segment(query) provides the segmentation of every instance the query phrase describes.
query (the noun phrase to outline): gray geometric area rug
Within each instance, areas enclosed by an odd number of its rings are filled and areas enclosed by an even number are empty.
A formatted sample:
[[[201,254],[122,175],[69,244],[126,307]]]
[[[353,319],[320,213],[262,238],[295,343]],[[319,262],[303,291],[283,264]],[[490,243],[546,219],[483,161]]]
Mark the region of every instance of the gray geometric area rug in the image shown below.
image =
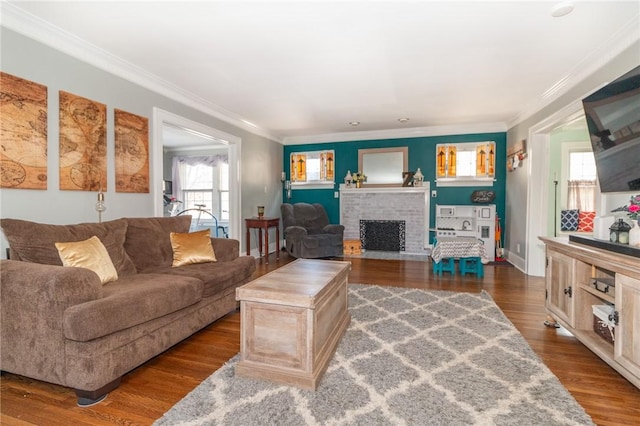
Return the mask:
[[[320,384],[315,392],[234,375],[238,354],[167,412],[155,425],[368,425],[593,425],[592,420],[535,353],[486,292],[476,294],[351,284],[349,288],[349,308],[352,320]]]

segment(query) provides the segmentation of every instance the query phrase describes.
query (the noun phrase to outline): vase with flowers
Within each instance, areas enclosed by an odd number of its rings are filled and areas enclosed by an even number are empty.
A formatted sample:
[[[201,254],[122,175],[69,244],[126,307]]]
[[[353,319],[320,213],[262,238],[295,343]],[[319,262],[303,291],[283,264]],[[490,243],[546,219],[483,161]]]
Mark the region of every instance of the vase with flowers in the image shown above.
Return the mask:
[[[356,188],[361,188],[363,182],[366,182],[367,178],[367,176],[361,171],[359,171],[355,173],[352,173],[352,179],[356,186]]]
[[[628,206],[626,206],[627,215],[631,220],[632,224],[632,228],[629,233],[629,245],[637,247],[640,247],[640,194],[631,197]]]

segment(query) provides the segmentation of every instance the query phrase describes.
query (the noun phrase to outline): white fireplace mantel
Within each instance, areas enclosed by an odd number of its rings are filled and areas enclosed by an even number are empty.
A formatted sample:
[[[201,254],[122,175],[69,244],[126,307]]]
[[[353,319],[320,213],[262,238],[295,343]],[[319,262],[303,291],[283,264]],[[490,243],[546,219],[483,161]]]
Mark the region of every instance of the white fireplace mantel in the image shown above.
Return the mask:
[[[429,184],[419,187],[368,187],[364,186],[360,188],[355,188],[354,186],[347,188],[344,184],[340,184],[340,192],[349,193],[418,193],[425,192],[429,191]]]
[[[340,185],[340,223],[345,226],[344,239],[360,239],[360,220],[404,220],[406,225],[405,241],[406,253],[421,254],[430,247],[429,240],[429,233],[430,189],[429,182],[425,182],[419,187],[377,187],[347,188],[344,184]]]

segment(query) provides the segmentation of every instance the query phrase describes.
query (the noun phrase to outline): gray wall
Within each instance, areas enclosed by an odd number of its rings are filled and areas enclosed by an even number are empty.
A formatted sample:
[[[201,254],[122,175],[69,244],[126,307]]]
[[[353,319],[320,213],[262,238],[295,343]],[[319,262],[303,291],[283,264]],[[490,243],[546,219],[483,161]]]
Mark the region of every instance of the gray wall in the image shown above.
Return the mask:
[[[517,266],[523,266],[526,262],[525,246],[536,242],[526,240],[527,221],[541,215],[547,216],[547,211],[541,211],[540,205],[529,205],[527,196],[528,186],[533,175],[546,172],[540,165],[549,159],[544,160],[532,156],[526,160],[531,162],[530,175],[527,168],[523,167],[507,175],[505,247],[509,254],[509,259],[514,259]],[[610,60],[607,64],[590,75],[569,91],[527,119],[508,130],[507,135],[507,145],[510,146],[524,139],[529,139],[530,129],[589,94],[606,83],[612,81],[640,64],[640,42],[636,42],[628,48]],[[628,200],[629,194],[614,194],[603,196],[602,208],[598,209],[598,214],[604,214],[614,206],[623,204]],[[516,249],[520,244],[520,254]]]
[[[97,193],[84,191],[59,191],[58,154],[59,115],[58,110],[58,91],[63,90],[107,105],[107,141],[108,175],[106,195],[107,210],[103,215],[103,221],[122,217],[137,217],[154,216],[152,194],[128,194],[115,192],[113,109],[117,108],[149,118],[150,144],[153,139],[152,110],[156,107],[241,138],[241,218],[255,216],[255,206],[262,203],[267,207],[267,215],[279,215],[279,207],[282,194],[279,175],[282,169],[283,147],[278,143],[239,128],[152,91],[148,90],[8,29],[0,27],[0,48],[2,52],[1,71],[48,86],[48,190],[0,189],[0,217],[9,217],[54,224],[65,224],[97,221],[97,214],[94,209]],[[5,253],[6,241],[3,236],[1,256]],[[152,153],[163,147],[149,146]],[[239,235],[242,247],[244,251],[244,237]],[[252,240],[252,248],[257,243]]]

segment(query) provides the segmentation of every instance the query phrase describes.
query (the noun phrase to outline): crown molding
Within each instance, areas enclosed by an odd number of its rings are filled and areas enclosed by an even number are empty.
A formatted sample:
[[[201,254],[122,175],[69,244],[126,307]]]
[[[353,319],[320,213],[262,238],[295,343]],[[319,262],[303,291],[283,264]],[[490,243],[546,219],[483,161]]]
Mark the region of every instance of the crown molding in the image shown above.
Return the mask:
[[[519,113],[514,117],[507,121],[507,127],[511,128],[522,122],[544,108],[549,105],[596,71],[604,66],[625,50],[640,40],[640,16],[635,16],[614,34],[604,43],[581,61],[566,75],[561,78],[542,94],[539,98],[532,101]]]
[[[285,145],[405,138],[478,133],[504,132],[525,120],[552,103],[593,73],[604,66],[624,50],[640,40],[640,17],[634,17],[599,48],[594,51],[554,84],[539,97],[531,102],[519,113],[505,123],[490,123],[362,131],[283,137],[274,135],[267,130],[249,123],[238,115],[164,80],[157,76],[83,40],[27,12],[15,5],[6,1],[1,1],[1,25],[69,55],[159,94],[165,96],[246,131]]]
[[[112,74],[200,111],[244,130],[282,144],[282,139],[259,127],[250,124],[238,115],[212,103],[161,78],[116,56],[25,11],[17,6],[5,1],[1,1],[1,25],[7,28]]]
[[[483,133],[506,132],[507,128],[506,124],[498,122],[496,123],[488,123],[457,125],[437,126],[408,128],[350,132],[343,132],[313,135],[288,137],[284,137],[284,145],[297,145],[319,143],[342,142],[389,139],[410,138],[453,135]]]

